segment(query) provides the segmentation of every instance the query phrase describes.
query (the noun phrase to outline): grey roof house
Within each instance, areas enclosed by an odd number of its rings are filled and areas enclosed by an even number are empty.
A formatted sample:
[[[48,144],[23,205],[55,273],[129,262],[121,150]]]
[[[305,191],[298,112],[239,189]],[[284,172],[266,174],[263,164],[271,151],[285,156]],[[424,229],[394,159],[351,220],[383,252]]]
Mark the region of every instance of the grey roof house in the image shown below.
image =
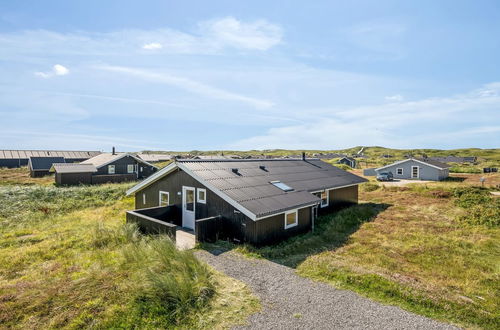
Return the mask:
[[[31,157],[64,157],[66,162],[80,162],[97,155],[102,152],[96,151],[73,151],[51,150],[0,150],[0,167],[16,168],[28,165],[29,159]]]
[[[88,184],[113,183],[138,180],[146,178],[158,170],[158,168],[133,154],[125,153],[117,153],[113,151],[112,153],[102,153],[98,155],[73,166],[63,166],[59,163],[51,169],[56,173],[55,179],[57,184],[63,185]]]
[[[49,171],[52,166],[52,164],[57,163],[65,163],[65,157],[30,157],[28,162],[28,166],[30,173],[30,177],[40,177],[45,176],[50,174]]]
[[[240,242],[248,242],[259,245],[277,242],[290,236],[310,230],[314,225],[314,220],[319,212],[326,212],[346,203],[358,203],[358,185],[367,180],[316,159],[304,159],[293,159],[197,160],[186,160],[174,162],[127,191],[127,195],[135,194],[135,211],[127,211],[127,221],[138,223],[144,230],[174,232],[178,229],[193,230],[199,240],[209,240],[206,232],[212,232],[211,239],[225,238]]]
[[[428,159],[409,158],[375,169],[376,173],[392,172],[394,179],[406,179],[423,180],[438,181],[446,179],[449,175],[449,169],[450,165],[436,161]]]

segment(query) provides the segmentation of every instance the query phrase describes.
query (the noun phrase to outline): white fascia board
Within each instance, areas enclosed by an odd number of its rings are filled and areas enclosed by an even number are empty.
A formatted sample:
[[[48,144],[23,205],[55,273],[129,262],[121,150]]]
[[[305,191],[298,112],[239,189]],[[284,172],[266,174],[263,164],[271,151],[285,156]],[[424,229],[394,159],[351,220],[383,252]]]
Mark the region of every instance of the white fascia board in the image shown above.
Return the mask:
[[[154,174],[150,176],[146,179],[128,190],[127,189],[126,195],[128,196],[146,187],[160,179],[170,173],[178,167],[176,162],[172,162],[172,163],[162,169]]]
[[[414,161],[424,165],[426,165],[440,170],[445,169],[425,162],[417,159],[411,158],[400,161],[396,162],[395,162],[391,164],[375,169],[375,171],[378,171],[386,168],[391,167],[395,165],[398,165],[402,163],[410,161]]]

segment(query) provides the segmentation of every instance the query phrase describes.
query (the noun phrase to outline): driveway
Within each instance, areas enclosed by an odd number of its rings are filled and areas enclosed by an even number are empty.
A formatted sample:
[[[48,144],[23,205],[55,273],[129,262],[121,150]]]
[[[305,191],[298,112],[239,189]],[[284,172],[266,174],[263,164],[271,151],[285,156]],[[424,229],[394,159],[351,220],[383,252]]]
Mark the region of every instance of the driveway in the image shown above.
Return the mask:
[[[391,329],[457,329],[451,326],[403,310],[397,307],[384,305],[362,297],[351,291],[339,290],[328,284],[316,282],[296,275],[293,269],[262,259],[250,259],[230,251],[215,255],[205,251],[196,251],[197,257],[222,272],[247,284],[260,299],[263,306],[262,311],[250,316],[248,325],[237,328],[246,329]]]
[[[392,181],[388,181],[376,182],[386,187],[392,187],[405,186],[409,184],[423,184],[437,182],[435,181],[415,180],[399,179],[395,179]]]

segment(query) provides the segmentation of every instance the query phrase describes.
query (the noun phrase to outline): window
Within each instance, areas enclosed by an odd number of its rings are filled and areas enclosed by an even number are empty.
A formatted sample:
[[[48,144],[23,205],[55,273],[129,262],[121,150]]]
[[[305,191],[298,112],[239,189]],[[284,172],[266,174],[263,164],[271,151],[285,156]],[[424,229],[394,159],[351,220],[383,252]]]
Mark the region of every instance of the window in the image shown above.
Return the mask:
[[[115,165],[108,165],[108,174],[115,174]]]
[[[169,204],[169,192],[160,191],[159,194],[159,206],[168,206]]]
[[[327,207],[329,204],[329,197],[328,190],[327,190],[319,192],[313,194],[317,196],[317,197],[321,199],[321,205],[320,203],[321,208]]]
[[[133,164],[129,164],[128,166],[127,164],[127,173],[134,173],[134,166]]]
[[[397,168],[396,171],[397,175],[403,175],[403,168]]]
[[[146,202],[146,194],[144,193],[142,195],[143,203],[145,206]]]
[[[270,183],[277,187],[278,188],[286,192],[291,191],[295,190],[294,189],[283,183],[279,181],[271,181]]]
[[[206,204],[206,191],[207,190],[198,188],[197,191],[197,199],[198,203],[201,203]]]
[[[285,229],[289,229],[290,228],[298,225],[298,212],[297,210],[293,210],[285,213]]]
[[[419,167],[417,166],[412,166],[412,178],[418,178],[419,176]]]

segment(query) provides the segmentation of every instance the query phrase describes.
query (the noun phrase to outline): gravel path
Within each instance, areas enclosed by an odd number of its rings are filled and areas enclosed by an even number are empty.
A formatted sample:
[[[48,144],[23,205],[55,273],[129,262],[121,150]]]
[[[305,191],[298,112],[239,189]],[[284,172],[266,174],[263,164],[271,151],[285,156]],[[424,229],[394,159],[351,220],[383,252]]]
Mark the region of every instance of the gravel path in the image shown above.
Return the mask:
[[[197,251],[196,256],[218,270],[247,284],[260,299],[263,306],[262,311],[253,315],[249,319],[249,325],[239,328],[248,329],[354,329],[457,329],[451,326],[403,310],[397,307],[383,305],[360,296],[350,291],[336,289],[328,284],[316,282],[296,275],[293,269],[265,260],[260,260],[249,259],[230,251],[215,255],[205,251]]]

